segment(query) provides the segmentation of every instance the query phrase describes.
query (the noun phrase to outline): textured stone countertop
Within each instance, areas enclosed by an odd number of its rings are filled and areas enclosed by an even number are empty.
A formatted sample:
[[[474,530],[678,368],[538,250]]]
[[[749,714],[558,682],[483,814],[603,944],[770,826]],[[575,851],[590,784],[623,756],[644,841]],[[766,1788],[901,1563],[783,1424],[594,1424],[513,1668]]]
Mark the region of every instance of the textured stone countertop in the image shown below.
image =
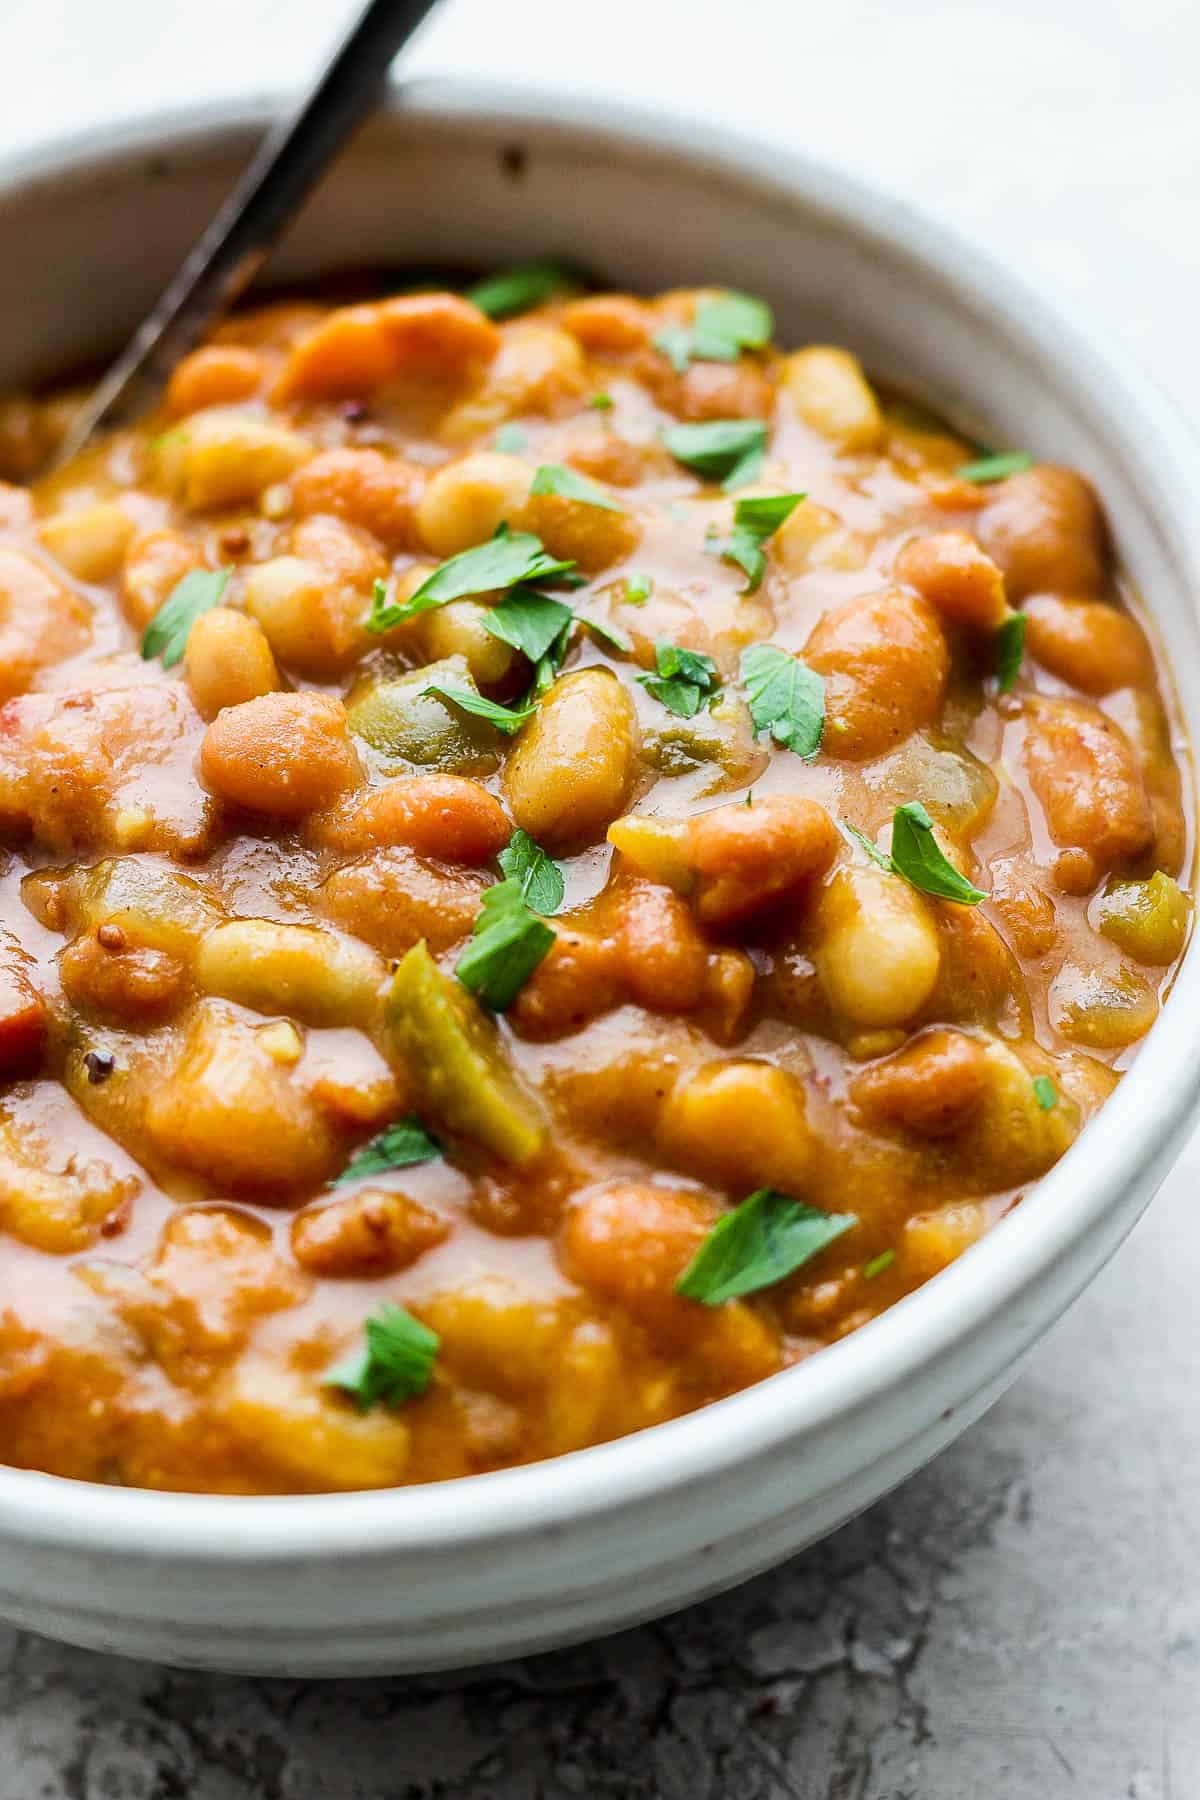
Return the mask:
[[[661,1624],[569,1652],[453,1676],[330,1684],[260,1681],[171,1673],[0,1631],[0,1800],[723,1800],[1193,1800],[1200,1795],[1200,1221],[1200,1143],[1194,1142],[1146,1221],[993,1412],[925,1472],[821,1547],[730,1595]],[[412,56],[413,68],[534,79],[647,99],[740,123],[832,156],[947,214],[1095,315],[1193,411],[1200,401],[1194,322],[1200,282],[1200,120],[1193,93],[1200,11],[1184,0],[926,0],[797,5],[797,0],[607,0],[593,30],[589,10],[557,0],[450,0]],[[203,7],[134,0],[4,0],[0,156],[55,132],[127,111],[296,81],[350,6],[347,0],[207,0]]]

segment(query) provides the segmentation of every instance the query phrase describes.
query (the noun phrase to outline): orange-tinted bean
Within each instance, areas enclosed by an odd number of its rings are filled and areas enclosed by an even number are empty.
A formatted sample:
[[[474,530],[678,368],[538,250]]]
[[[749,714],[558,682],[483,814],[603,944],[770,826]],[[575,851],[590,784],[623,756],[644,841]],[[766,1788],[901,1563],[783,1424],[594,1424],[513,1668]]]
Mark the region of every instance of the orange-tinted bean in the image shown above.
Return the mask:
[[[177,419],[209,406],[235,404],[253,396],[264,383],[266,372],[265,360],[253,349],[231,344],[212,344],[200,348],[183,359],[174,370],[166,390],[165,402],[168,415]]]
[[[564,304],[558,315],[558,322],[589,352],[625,352],[638,349],[648,344],[655,328],[654,313],[646,304],[632,296],[620,294],[605,294],[587,297]]]
[[[550,1039],[581,1028],[586,1022],[620,1004],[624,997],[624,972],[618,944],[593,932],[557,925],[555,943],[525,985],[507,1016],[520,1035],[535,1039]]]
[[[1154,668],[1149,646],[1137,622],[1128,614],[1105,602],[1072,598],[1051,594],[1032,595],[1024,604],[1027,653],[1058,678],[1085,693],[1099,697],[1125,687],[1147,686],[1154,681]]]
[[[1083,852],[1087,861],[1059,859],[1059,883],[1066,877],[1069,892],[1086,891],[1098,873],[1140,856],[1153,841],[1154,821],[1146,789],[1128,740],[1116,725],[1090,703],[1038,698],[1027,702],[1028,728],[1025,743],[1025,761],[1031,784],[1045,812],[1047,826],[1055,844]]]
[[[154,1023],[174,1009],[186,994],[187,982],[183,964],[167,952],[139,946],[109,948],[91,933],[78,938],[64,950],[59,960],[59,974],[64,993],[73,1005],[137,1024]]]
[[[437,773],[394,779],[359,797],[354,797],[335,812],[314,821],[313,831],[320,841],[354,852],[390,845],[407,845],[421,854],[476,865],[496,857],[511,837],[512,825],[499,802],[479,783],[456,775]]]
[[[994,631],[1009,614],[1001,571],[973,538],[959,530],[914,537],[902,548],[895,565],[896,578],[921,594],[944,620],[986,632]]]
[[[311,1273],[338,1278],[393,1273],[412,1265],[428,1249],[445,1240],[450,1229],[446,1221],[403,1194],[369,1186],[352,1195],[300,1213],[293,1222],[291,1236],[293,1253],[301,1266]]]
[[[648,1009],[665,1012],[687,1011],[699,1003],[705,986],[708,958],[707,948],[686,902],[668,887],[639,883],[630,885],[622,900],[617,936],[621,966],[626,984],[635,1001]]]
[[[413,507],[421,476],[416,467],[397,456],[387,456],[373,448],[339,447],[322,452],[297,471],[291,482],[294,510],[300,517],[320,512],[334,515],[369,532],[390,551],[410,547],[413,541]]]
[[[923,1033],[899,1052],[869,1067],[854,1078],[850,1090],[854,1103],[870,1121],[901,1125],[929,1138],[954,1133],[979,1106],[988,1086],[988,1064],[982,1046],[960,1032],[940,1029]]]
[[[31,962],[10,932],[0,927],[0,1075],[7,1078],[30,1071],[40,1058],[45,1036],[48,1015],[45,1002],[35,987],[31,975]]]
[[[896,746],[915,730],[933,720],[940,707],[949,670],[948,649],[934,611],[924,599],[894,588],[854,599],[826,614],[811,633],[804,652],[805,662],[825,678],[826,715],[824,745],[829,754],[856,759],[874,756]]]
[[[323,808],[362,777],[358,759],[347,732],[343,704],[324,695],[308,692],[295,694],[275,693],[224,710],[210,725],[201,746],[200,769],[205,782],[218,797],[235,806],[281,818],[298,818]]]
[[[183,577],[204,564],[198,545],[181,533],[170,529],[155,529],[139,533],[131,540],[126,553],[120,591],[123,609],[136,630],[143,630]]]
[[[699,879],[694,903],[700,920],[723,926],[740,922],[816,879],[830,866],[841,839],[829,815],[819,803],[799,796],[770,796],[748,807],[739,802],[694,815],[688,830],[688,858]]]
[[[976,524],[978,539],[1004,572],[1009,599],[1014,605],[1032,593],[1046,591],[1079,595],[1098,594],[1106,583],[1110,555],[1107,531],[1099,503],[1089,483],[1075,471],[1051,465],[1039,465],[996,484]]]
[[[478,309],[451,293],[406,296],[335,310],[293,347],[275,392],[276,400],[336,398],[370,392],[396,378],[407,365],[433,366],[444,374],[459,373],[495,354],[501,340],[496,327]]]

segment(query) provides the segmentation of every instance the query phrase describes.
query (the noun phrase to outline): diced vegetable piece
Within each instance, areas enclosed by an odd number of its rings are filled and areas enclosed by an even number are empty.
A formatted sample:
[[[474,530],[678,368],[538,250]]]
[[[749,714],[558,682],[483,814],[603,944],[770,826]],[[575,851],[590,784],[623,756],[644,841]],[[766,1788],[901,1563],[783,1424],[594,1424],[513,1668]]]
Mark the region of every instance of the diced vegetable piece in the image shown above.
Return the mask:
[[[462,985],[439,968],[423,941],[412,948],[399,964],[386,1001],[386,1023],[395,1044],[411,1070],[420,1091],[420,1112],[437,1128],[471,1138],[503,1160],[521,1166],[536,1157],[545,1143],[546,1125],[537,1101],[508,1063],[497,1031]]]
[[[1150,966],[1166,966],[1178,959],[1186,942],[1191,912],[1190,900],[1171,877],[1159,870],[1145,881],[1113,881],[1092,906],[1093,921],[1101,933],[1127,954]]]
[[[1050,988],[1049,1003],[1050,1019],[1056,1029],[1073,1042],[1102,1052],[1120,1049],[1139,1040],[1150,1029],[1158,1015],[1158,1001],[1152,986],[1134,968],[1123,964],[1111,969],[1087,966],[1068,960],[1061,968]]]
[[[349,730],[391,761],[458,772],[487,772],[496,763],[496,732],[490,725],[424,689],[436,682],[477,693],[463,657],[453,657],[401,675],[383,676],[355,689],[348,703]]]
[[[200,935],[220,919],[220,911],[199,882],[144,856],[109,859],[75,875],[73,901],[82,928],[94,930],[102,925],[116,926],[128,944],[164,951],[188,959]]]

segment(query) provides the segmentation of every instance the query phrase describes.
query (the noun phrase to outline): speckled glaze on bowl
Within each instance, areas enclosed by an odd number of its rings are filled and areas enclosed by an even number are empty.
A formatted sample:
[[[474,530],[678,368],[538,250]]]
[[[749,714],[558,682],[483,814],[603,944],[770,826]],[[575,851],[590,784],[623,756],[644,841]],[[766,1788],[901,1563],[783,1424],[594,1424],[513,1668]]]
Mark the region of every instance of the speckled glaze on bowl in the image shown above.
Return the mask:
[[[1191,954],[1130,1075],[1066,1158],[988,1238],[921,1290],[816,1359],[684,1419],[552,1462],[420,1488],[346,1495],[232,1499],[106,1488],[0,1468],[0,1616],[83,1645],[194,1666],[313,1675],[436,1668],[550,1646],[655,1616],[739,1581],[809,1544],[876,1499],[960,1433],[1012,1380],[1027,1352],[1103,1265],[1156,1191],[1184,1135],[1200,1082],[1200,959]],[[876,373],[926,397],[960,423],[1081,467],[1103,488],[1125,563],[1150,603],[1194,741],[1200,741],[1200,647],[1192,597],[1200,591],[1200,457],[1190,436],[1158,397],[1010,275],[922,216],[821,165],[695,124],[532,93],[435,84],[396,93],[297,224],[274,267],[286,279],[367,263],[481,264],[568,254],[616,285],[648,288],[725,280],[773,300],[785,344],[813,337],[852,344]],[[57,144],[0,172],[0,384],[45,376],[111,350],[141,314],[242,163],[271,108],[249,104],[232,110],[142,120],[99,136]]]

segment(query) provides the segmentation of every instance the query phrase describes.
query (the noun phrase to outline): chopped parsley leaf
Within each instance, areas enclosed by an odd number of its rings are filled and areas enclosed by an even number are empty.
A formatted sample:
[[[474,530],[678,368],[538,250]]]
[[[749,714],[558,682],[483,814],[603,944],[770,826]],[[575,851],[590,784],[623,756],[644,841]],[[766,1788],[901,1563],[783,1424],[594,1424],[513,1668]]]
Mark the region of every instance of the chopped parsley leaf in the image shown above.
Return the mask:
[[[755,734],[765,730],[778,742],[809,761],[818,754],[824,728],[825,706],[823,678],[791,653],[771,644],[754,644],[742,653],[740,668]]]
[[[751,1195],[713,1227],[676,1285],[677,1292],[711,1307],[772,1285],[790,1275],[859,1221],[853,1214],[829,1214],[775,1190],[764,1188]]]
[[[744,593],[756,592],[761,584],[766,568],[766,559],[763,546],[806,496],[800,493],[742,499],[736,503],[733,530],[729,538],[724,540],[714,537],[710,546],[714,553],[742,568],[748,578]]]
[[[523,897],[532,910],[544,916],[552,915],[558,911],[565,897],[565,882],[561,867],[523,830],[517,829],[497,860],[505,876],[519,881]]]
[[[386,1301],[364,1324],[364,1345],[324,1374],[322,1384],[340,1389],[353,1397],[361,1413],[380,1402],[392,1406],[425,1393],[429,1385],[440,1344],[439,1336],[402,1308]]]
[[[978,484],[987,484],[999,481],[1033,467],[1034,459],[1028,452],[1010,452],[985,455],[956,469],[955,474],[960,479]]]
[[[555,942],[555,933],[527,904],[520,879],[512,876],[485,891],[471,938],[454,968],[459,980],[489,1007],[496,1011],[506,1010]]]
[[[145,628],[141,645],[141,655],[146,661],[160,656],[164,668],[171,668],[182,661],[192,627],[200,616],[218,605],[232,571],[229,566],[218,570],[193,570],[181,578]]]
[[[530,490],[532,496],[553,495],[622,514],[626,509],[607,495],[599,486],[577,471],[565,465],[546,464],[539,467],[534,476]]]
[[[656,642],[656,674],[639,674],[638,681],[671,712],[680,717],[691,718],[698,712],[704,698],[716,692],[720,684],[716,664],[709,656],[674,645],[664,638]]]
[[[339,1186],[362,1177],[391,1169],[411,1166],[435,1159],[442,1154],[441,1147],[415,1116],[408,1116],[393,1123],[362,1147],[353,1157],[332,1185]]]

